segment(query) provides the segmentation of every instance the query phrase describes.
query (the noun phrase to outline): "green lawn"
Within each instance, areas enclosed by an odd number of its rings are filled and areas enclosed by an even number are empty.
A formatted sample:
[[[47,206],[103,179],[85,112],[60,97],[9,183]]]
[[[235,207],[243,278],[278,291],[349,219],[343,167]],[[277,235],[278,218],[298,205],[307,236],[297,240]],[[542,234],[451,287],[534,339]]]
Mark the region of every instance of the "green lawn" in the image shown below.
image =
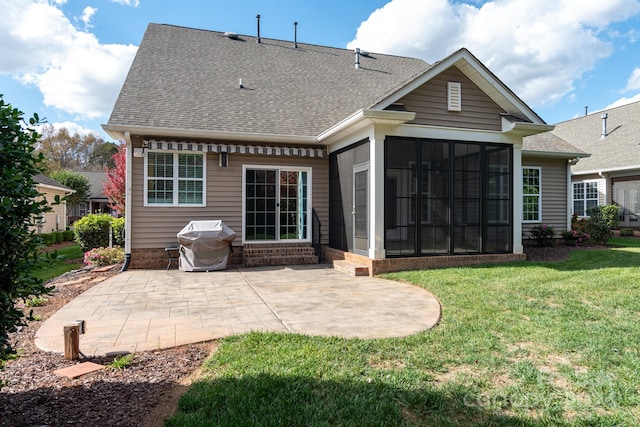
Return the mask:
[[[34,272],[35,276],[45,281],[52,279],[72,270],[77,269],[83,266],[82,257],[83,259],[84,254],[79,244],[75,243],[74,244],[58,249],[53,256],[52,262],[46,263],[40,268]]]
[[[291,334],[255,333],[222,339],[218,349],[203,367],[203,373],[180,401],[178,413],[166,423],[170,426],[231,425],[336,425],[383,426],[417,425],[440,426],[511,425],[533,426],[546,425],[631,426],[640,423],[640,240],[612,239],[612,249],[575,251],[566,263],[514,263],[505,265],[396,273],[387,277],[412,282],[433,292],[443,303],[443,319],[433,330],[402,339],[367,340],[311,337]]]

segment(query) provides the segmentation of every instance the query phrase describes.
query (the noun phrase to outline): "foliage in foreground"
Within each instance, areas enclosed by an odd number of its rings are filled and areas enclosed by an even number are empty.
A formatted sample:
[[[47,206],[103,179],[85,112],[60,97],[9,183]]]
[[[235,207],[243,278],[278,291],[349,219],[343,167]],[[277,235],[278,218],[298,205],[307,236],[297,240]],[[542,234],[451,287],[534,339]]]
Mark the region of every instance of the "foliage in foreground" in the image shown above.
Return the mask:
[[[534,426],[559,425],[637,425],[640,414],[640,349],[640,331],[635,321],[640,310],[640,244],[626,239],[613,239],[612,244],[628,246],[604,250],[585,250],[572,253],[569,261],[554,263],[521,262],[507,265],[396,273],[388,277],[408,281],[436,293],[443,305],[443,321],[432,330],[405,338],[370,340],[311,337],[292,334],[254,333],[224,339],[203,370],[204,374],[180,400],[178,414],[166,423],[170,426],[239,425],[436,425],[443,426],[508,425]]]
[[[33,270],[38,267],[41,241],[29,228],[34,225],[34,219],[48,210],[46,200],[37,201],[38,193],[35,186],[34,176],[41,172],[42,157],[33,154],[38,135],[34,129],[38,119],[37,115],[25,122],[21,112],[5,102],[0,94],[0,261],[0,361],[7,359],[14,351],[9,341],[8,335],[24,322],[24,313],[14,305],[16,301],[43,295],[50,291],[39,278],[33,275]]]
[[[89,251],[84,254],[84,262],[89,265],[100,266],[112,265],[124,262],[124,248],[117,246],[110,248],[95,248]]]

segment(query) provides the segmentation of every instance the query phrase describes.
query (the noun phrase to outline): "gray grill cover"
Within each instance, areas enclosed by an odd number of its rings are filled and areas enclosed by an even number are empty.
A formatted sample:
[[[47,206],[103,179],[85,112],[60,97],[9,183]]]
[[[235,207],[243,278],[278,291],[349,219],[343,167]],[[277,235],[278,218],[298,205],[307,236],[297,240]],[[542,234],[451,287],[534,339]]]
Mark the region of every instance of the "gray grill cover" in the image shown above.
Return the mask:
[[[183,228],[177,235],[180,247],[179,269],[183,271],[201,271],[222,270],[227,267],[228,256],[230,252],[230,246],[235,237],[235,232],[227,226],[220,220],[213,220],[211,221],[192,221]]]

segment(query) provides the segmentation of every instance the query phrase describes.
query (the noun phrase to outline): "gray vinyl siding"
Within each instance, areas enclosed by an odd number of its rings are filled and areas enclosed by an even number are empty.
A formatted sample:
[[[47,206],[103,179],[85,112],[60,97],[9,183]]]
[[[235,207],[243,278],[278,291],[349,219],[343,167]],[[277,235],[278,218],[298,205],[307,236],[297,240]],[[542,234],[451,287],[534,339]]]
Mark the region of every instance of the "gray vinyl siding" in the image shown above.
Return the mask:
[[[407,95],[397,102],[403,104],[407,111],[416,112],[416,117],[411,123],[424,125],[500,131],[501,127],[501,114],[505,112],[488,96],[461,72],[456,66],[448,69]],[[447,82],[461,82],[462,111],[448,111],[447,106]]]
[[[263,165],[312,167],[312,206],[317,212],[323,227],[322,244],[328,244],[328,158],[315,158],[230,155],[228,168],[218,167],[218,154],[207,154],[206,179],[207,190],[206,197],[206,207],[144,207],[144,158],[133,158],[133,173],[132,204],[130,211],[132,222],[132,249],[151,248],[161,248],[177,244],[176,234],[191,220],[221,220],[237,233],[233,245],[240,246],[242,241],[242,164]]]
[[[543,224],[553,227],[557,233],[556,237],[560,237],[560,233],[567,230],[567,223],[569,218],[567,192],[567,159],[552,159],[528,157],[523,157],[522,162],[523,167],[541,167],[542,186],[541,190],[542,198],[542,219],[540,223],[523,223],[522,229],[524,239],[530,238],[530,231],[532,226]]]

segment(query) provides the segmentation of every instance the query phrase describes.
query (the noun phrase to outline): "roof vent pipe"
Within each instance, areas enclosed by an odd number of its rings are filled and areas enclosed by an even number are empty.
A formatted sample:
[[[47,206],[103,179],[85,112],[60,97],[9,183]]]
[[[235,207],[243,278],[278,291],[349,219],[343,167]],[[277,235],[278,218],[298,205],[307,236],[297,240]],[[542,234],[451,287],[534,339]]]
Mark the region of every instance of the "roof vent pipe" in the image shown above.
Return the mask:
[[[256,43],[261,43],[260,30],[260,15],[259,13],[256,17],[257,21],[257,38]]]
[[[294,22],[294,48],[298,48],[297,41],[297,28],[298,22]]]
[[[361,49],[357,48],[355,50],[355,69],[359,69],[361,68],[360,63],[360,50]]]
[[[607,121],[608,115],[607,113],[603,113],[601,116],[602,120],[602,133],[601,138],[604,139],[607,135]]]

